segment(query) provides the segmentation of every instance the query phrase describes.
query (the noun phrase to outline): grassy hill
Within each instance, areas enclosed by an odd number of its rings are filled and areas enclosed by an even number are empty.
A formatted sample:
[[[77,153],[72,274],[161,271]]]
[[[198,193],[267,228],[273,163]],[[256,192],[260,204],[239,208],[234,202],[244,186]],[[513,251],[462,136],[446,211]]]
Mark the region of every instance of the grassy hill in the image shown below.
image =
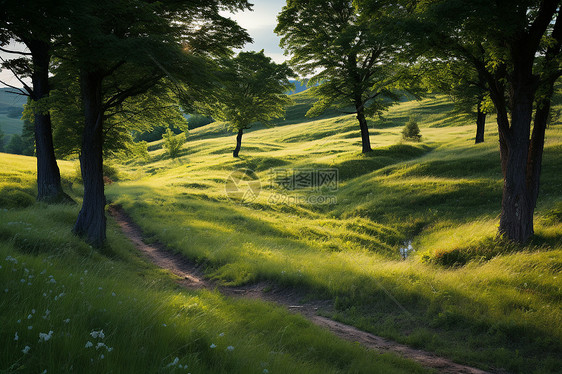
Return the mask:
[[[469,120],[450,115],[451,103],[441,96],[398,104],[382,119],[369,121],[374,152],[361,155],[359,129],[353,115],[337,116],[335,112],[318,119],[303,118],[312,100],[306,92],[294,95],[298,99],[283,122],[272,128],[257,127],[245,135],[239,160],[231,156],[235,138],[219,122],[191,131],[178,159],[169,160],[158,142],[151,145],[150,161],[114,162],[118,181],[106,188],[109,201],[121,205],[145,231],[148,241],[159,241],[201,264],[207,275],[228,286],[260,282],[328,301],[329,307],[319,312],[371,332],[481,368],[519,373],[556,373],[562,365],[562,174],[562,123],[554,122],[547,131],[541,189],[535,220],[536,239],[522,247],[495,240],[502,184],[494,117],[488,120],[485,144],[473,145],[475,127]],[[64,371],[72,365],[78,371],[174,371],[177,366],[166,366],[177,358],[193,372],[416,372],[422,369],[395,357],[371,354],[354,345],[345,344],[281,309],[255,301],[233,301],[213,292],[190,292],[178,289],[167,275],[142,262],[110,220],[109,245],[104,253],[95,251],[68,234],[78,207],[49,207],[33,204],[32,159],[1,155],[7,161],[0,196],[18,195],[22,202],[10,197],[0,201],[5,210],[0,217],[0,277],[8,290],[0,303],[2,341],[13,343],[0,352],[0,369],[12,370],[23,365],[37,371]],[[262,181],[259,197],[242,203],[226,195],[225,180],[238,169],[252,169]],[[278,184],[284,177],[310,172],[337,172],[337,185],[285,190]],[[400,132],[410,116],[418,118],[423,138],[420,143],[402,142]],[[79,199],[75,165],[64,161],[62,168],[66,186],[73,182],[73,194]],[[54,330],[52,345],[37,343],[38,333]],[[102,342],[115,350],[84,348],[87,341]],[[94,339],[89,333],[103,329],[107,340]],[[21,354],[26,344],[32,346],[28,355]],[[404,260],[404,248],[413,247]]]

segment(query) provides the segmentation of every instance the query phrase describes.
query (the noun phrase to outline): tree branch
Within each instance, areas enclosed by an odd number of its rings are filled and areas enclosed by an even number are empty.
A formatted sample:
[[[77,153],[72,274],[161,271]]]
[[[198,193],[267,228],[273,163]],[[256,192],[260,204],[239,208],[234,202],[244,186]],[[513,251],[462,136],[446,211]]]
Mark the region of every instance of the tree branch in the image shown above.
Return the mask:
[[[33,91],[19,76],[13,69],[13,68],[8,65],[8,69],[12,72],[13,76],[20,82],[28,93],[27,97],[28,96],[32,97],[34,99],[33,95]],[[4,63],[6,63],[6,60],[4,58],[0,57],[0,60]],[[12,88],[14,88],[16,87],[6,84],[8,86]]]
[[[16,54],[24,55],[26,56],[30,56],[33,54],[29,52],[17,51],[10,50],[0,47],[0,51],[7,53]]]
[[[25,91],[22,89],[11,85],[1,80],[0,79],[0,83],[6,86],[20,92],[8,92],[11,93],[23,96],[29,96],[29,94]]]

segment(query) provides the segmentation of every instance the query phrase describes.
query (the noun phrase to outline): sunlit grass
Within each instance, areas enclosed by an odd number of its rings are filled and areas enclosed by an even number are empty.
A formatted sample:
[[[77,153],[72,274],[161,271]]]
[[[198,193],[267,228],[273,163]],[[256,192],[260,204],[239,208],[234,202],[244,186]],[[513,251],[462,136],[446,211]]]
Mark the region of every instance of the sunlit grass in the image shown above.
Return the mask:
[[[349,343],[343,342],[298,316],[290,314],[282,308],[258,301],[229,299],[213,291],[186,291],[173,282],[174,276],[144,261],[110,219],[108,230],[108,244],[101,251],[95,250],[70,233],[70,227],[78,212],[78,206],[48,206],[37,204],[26,208],[4,209],[0,216],[0,360],[0,370],[8,372],[69,372],[92,373],[109,372],[176,373],[180,372],[203,373],[318,373],[363,372],[397,373],[426,372],[418,366],[394,356],[382,356]],[[202,229],[217,229],[212,225],[201,225]],[[6,169],[17,170],[19,166],[8,165]]]
[[[235,136],[217,131],[222,124],[210,124],[208,136],[204,127],[192,131],[180,160],[168,160],[157,150],[151,153],[152,161],[136,171],[141,177],[109,187],[108,196],[123,206],[151,237],[206,265],[208,275],[229,285],[265,281],[285,287],[299,288],[313,297],[331,298],[336,308],[333,316],[362,328],[475,365],[501,367],[514,372],[550,372],[559,368],[562,336],[559,266],[562,250],[560,211],[562,179],[557,171],[562,143],[562,126],[554,123],[547,132],[541,189],[535,222],[536,238],[527,246],[513,246],[496,240],[502,183],[494,118],[488,118],[485,144],[473,145],[475,128],[469,119],[449,115],[452,105],[444,96],[398,104],[382,119],[370,119],[374,153],[361,155],[358,126],[353,115],[289,122],[273,128],[259,128],[244,135],[240,160],[231,156]],[[338,199],[336,205],[292,204],[271,203],[270,197],[279,190],[268,183],[271,168],[338,168],[340,188],[332,194]],[[225,195],[224,180],[238,167],[255,170],[264,183],[259,197],[247,205],[234,203]],[[402,143],[400,131],[412,114],[417,117],[421,129],[422,143]],[[406,261],[401,260],[400,251],[411,240],[415,250]],[[301,190],[290,192],[306,196],[315,192]]]

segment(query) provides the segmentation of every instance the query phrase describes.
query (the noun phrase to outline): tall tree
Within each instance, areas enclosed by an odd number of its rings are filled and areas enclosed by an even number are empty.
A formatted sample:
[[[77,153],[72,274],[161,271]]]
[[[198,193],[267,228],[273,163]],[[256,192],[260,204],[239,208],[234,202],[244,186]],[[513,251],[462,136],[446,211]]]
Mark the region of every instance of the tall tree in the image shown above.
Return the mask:
[[[237,132],[236,146],[233,152],[233,157],[238,157],[241,147],[243,132],[257,122],[269,124],[275,119],[284,117],[286,107],[292,102],[287,93],[295,86],[288,80],[294,73],[285,63],[277,64],[264,54],[263,50],[259,52],[241,52],[233,59],[223,59],[220,68],[219,81],[213,95],[209,95],[213,102],[206,100],[206,104],[200,109],[216,119],[228,122],[231,129]]]
[[[370,16],[360,14],[352,1],[344,0],[327,1],[317,0],[288,0],[278,18],[278,24],[275,30],[281,37],[281,44],[292,56],[290,62],[297,72],[304,76],[311,76],[309,82],[319,99],[307,115],[313,115],[321,113],[329,107],[351,108],[357,117],[361,133],[363,154],[371,151],[371,146],[366,116],[381,112],[399,98],[392,92],[400,74],[394,46],[393,33],[389,31],[390,20],[392,9],[382,6]]]
[[[415,12],[416,22],[409,25],[411,43],[422,45],[422,49],[447,53],[471,64],[476,71],[484,77],[497,113],[501,163],[504,180],[499,234],[517,242],[526,242],[533,234],[533,215],[539,192],[539,186],[546,127],[549,116],[555,81],[562,75],[561,57],[562,27],[561,5],[559,0],[505,0],[490,2],[484,1],[430,0],[422,2],[409,2]]]
[[[196,79],[202,65],[200,60],[214,54],[229,54],[232,46],[239,47],[250,38],[235,22],[220,16],[220,10],[227,8],[232,9],[249,7],[245,0],[179,1],[156,2],[140,0],[103,0],[82,2],[71,24],[69,57],[78,72],[84,119],[80,160],[84,191],[83,205],[73,229],[76,234],[85,237],[87,241],[96,246],[102,246],[106,237],[105,201],[103,179],[104,114],[111,108],[120,107],[128,98],[145,93],[166,75],[182,72],[189,85]],[[131,75],[126,81],[111,81],[112,76],[118,73]],[[104,87],[111,84],[115,86],[111,94],[104,96]]]
[[[479,74],[473,66],[465,61],[454,57],[440,56],[432,59],[424,58],[421,63],[431,66],[425,68],[423,73],[429,89],[449,95],[452,99],[454,103],[454,112],[469,116],[476,116],[476,129],[475,142],[476,144],[484,142],[485,124],[488,111],[490,110],[488,98],[488,89],[486,81],[482,74]]]
[[[34,109],[35,143],[36,144],[38,200],[50,202],[57,202],[69,198],[63,192],[60,179],[60,172],[56,161],[53,144],[52,129],[48,100],[50,90],[49,79],[49,67],[53,51],[53,41],[66,27],[63,15],[70,3],[64,0],[37,0],[29,4],[23,4],[19,1],[9,0],[0,0],[0,51],[21,56],[15,59],[4,62],[4,66],[12,71],[23,87],[22,89],[3,82],[2,83],[31,98]],[[6,48],[12,40],[26,45],[29,52],[23,52]],[[31,76],[32,86],[30,87],[25,83],[24,78]]]

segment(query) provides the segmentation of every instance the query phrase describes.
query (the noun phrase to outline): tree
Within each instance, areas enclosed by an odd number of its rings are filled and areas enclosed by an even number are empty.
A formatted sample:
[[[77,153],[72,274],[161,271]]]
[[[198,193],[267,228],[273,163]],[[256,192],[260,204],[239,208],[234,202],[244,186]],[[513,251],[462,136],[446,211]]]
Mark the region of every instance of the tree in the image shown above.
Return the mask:
[[[36,144],[38,200],[49,202],[59,202],[70,198],[63,192],[60,179],[60,173],[55,156],[52,135],[52,128],[48,104],[50,88],[49,81],[49,65],[52,57],[53,43],[54,38],[62,32],[66,26],[63,15],[71,4],[65,0],[40,0],[34,1],[32,6],[23,6],[20,1],[1,1],[0,12],[0,51],[21,56],[9,61],[3,60],[3,65],[13,72],[15,76],[23,87],[23,89],[18,88],[4,82],[2,83],[20,93],[29,96],[32,101],[27,104],[33,107],[35,146]],[[25,44],[29,52],[16,51],[5,48],[12,40]],[[32,87],[28,86],[23,79],[31,75]]]
[[[376,12],[360,14],[352,1],[344,0],[329,1],[315,0],[289,0],[279,15],[275,32],[281,35],[281,44],[292,56],[290,62],[297,72],[304,76],[311,76],[309,82],[315,95],[320,98],[306,115],[320,114],[329,107],[352,108],[357,117],[361,131],[362,153],[371,152],[371,147],[366,116],[380,113],[392,104],[398,97],[393,91],[400,76],[400,65],[396,59],[394,34],[390,29],[392,8],[381,6]]]
[[[249,129],[254,123],[260,122],[270,126],[272,120],[284,117],[286,107],[293,101],[285,94],[295,86],[289,82],[289,77],[293,75],[292,71],[285,63],[277,64],[264,54],[263,50],[259,52],[240,52],[235,58],[222,60],[219,75],[219,81],[218,85],[201,109],[217,120],[228,121],[230,128],[237,132],[236,145],[232,155],[238,158],[244,130]]]
[[[416,22],[408,28],[411,33],[410,43],[415,44],[423,50],[439,51],[469,63],[485,80],[497,114],[502,172],[504,178],[502,204],[498,233],[513,241],[523,243],[533,235],[533,215],[538,196],[545,131],[550,112],[555,81],[562,75],[561,59],[562,27],[561,5],[559,0],[521,0],[486,2],[477,1],[431,0],[413,6]]]
[[[179,156],[180,151],[182,147],[186,140],[186,136],[184,132],[177,135],[173,133],[173,131],[169,128],[168,128],[162,138],[164,142],[163,147],[171,158],[174,159]]]
[[[476,117],[476,126],[475,145],[484,142],[486,116],[491,109],[489,103],[488,87],[483,75],[478,73],[471,64],[453,57],[447,58],[444,56],[437,56],[433,59],[423,59],[421,63],[432,66],[423,73],[430,89],[449,95],[452,99],[454,103],[454,112]]]
[[[20,134],[13,134],[11,137],[9,142],[6,147],[6,152],[12,154],[23,155],[25,145]]]
[[[211,55],[228,55],[232,46],[239,47],[250,38],[235,22],[220,15],[220,10],[227,8],[232,10],[249,6],[245,0],[181,1],[158,2],[138,0],[77,2],[77,9],[71,20],[69,46],[66,57],[77,71],[83,109],[84,123],[81,145],[80,161],[84,190],[83,204],[73,229],[74,233],[85,238],[91,245],[100,246],[105,242],[106,235],[105,200],[103,178],[104,115],[113,108],[121,108],[127,99],[145,93],[170,73],[183,74],[181,78],[190,84],[200,79],[204,59]],[[127,75],[127,80],[112,80],[116,74]],[[109,86],[113,87],[110,92],[103,90]]]
[[[419,127],[417,122],[415,118],[413,117],[412,116],[406,124],[402,132],[402,136],[404,140],[407,140],[419,142],[420,141],[422,136],[421,136]]]
[[[135,134],[147,132],[160,127],[172,127],[186,131],[187,124],[179,105],[179,99],[170,87],[170,82],[162,80],[146,92],[126,99],[121,105],[109,108],[104,114],[104,134],[103,153],[104,157],[133,155],[138,149],[133,143],[137,140]],[[68,71],[68,67],[63,64],[54,69],[53,88],[51,95],[53,102],[51,108],[56,154],[60,157],[79,156],[81,148],[81,139],[84,127],[83,114],[82,110],[83,106],[80,94],[79,82],[76,78],[76,71]],[[119,81],[123,87],[131,76],[119,71],[111,76],[111,80]],[[104,98],[113,96],[117,90],[113,84],[104,83],[102,94]],[[162,139],[161,135],[151,141]]]

